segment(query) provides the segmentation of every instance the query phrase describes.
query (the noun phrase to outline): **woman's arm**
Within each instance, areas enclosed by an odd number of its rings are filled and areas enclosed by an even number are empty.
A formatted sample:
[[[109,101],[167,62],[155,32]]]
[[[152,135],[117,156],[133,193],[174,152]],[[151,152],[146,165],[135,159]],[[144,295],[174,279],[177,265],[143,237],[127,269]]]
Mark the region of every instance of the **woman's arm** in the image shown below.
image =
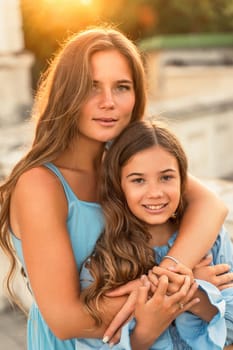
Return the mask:
[[[187,205],[179,230],[179,234],[173,246],[170,250],[168,254],[176,258],[185,265],[192,269],[206,254],[213,244],[227,215],[227,209],[223,202],[211,191],[209,190],[196,179],[192,175],[188,175],[186,195]],[[168,259],[164,259],[160,266],[167,267],[172,265],[172,261]]]
[[[102,337],[106,326],[117,312],[125,301],[126,297],[110,298],[106,301],[104,310],[107,311],[103,314],[104,322],[102,328],[96,329],[94,321],[86,311],[81,300],[80,291],[79,275],[73,253],[71,244],[66,226],[67,214],[67,204],[62,186],[55,176],[45,169],[41,168],[35,168],[22,175],[18,182],[12,197],[11,206],[11,224],[13,232],[21,238],[25,262],[32,290],[37,304],[46,322],[55,335],[60,339],[64,339],[76,337]]]

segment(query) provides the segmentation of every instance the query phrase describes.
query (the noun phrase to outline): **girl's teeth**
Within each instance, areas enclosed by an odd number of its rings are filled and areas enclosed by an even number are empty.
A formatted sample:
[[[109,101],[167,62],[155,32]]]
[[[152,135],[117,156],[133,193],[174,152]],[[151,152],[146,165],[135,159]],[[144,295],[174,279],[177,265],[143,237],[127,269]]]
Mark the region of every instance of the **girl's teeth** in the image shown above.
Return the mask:
[[[148,209],[155,210],[161,209],[164,205],[162,204],[160,205],[148,205],[146,206]]]

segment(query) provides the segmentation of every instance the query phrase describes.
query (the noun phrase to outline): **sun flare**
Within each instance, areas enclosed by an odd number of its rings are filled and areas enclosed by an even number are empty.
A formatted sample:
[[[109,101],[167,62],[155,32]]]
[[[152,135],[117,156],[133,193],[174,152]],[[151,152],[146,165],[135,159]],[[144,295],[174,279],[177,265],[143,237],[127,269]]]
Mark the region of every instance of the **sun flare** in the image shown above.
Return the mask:
[[[59,6],[60,5],[69,7],[76,6],[76,7],[80,5],[89,6],[93,4],[94,0],[44,0],[44,3],[47,3],[49,5],[55,5]]]
[[[92,5],[92,0],[80,0],[80,3],[86,6],[88,6]]]

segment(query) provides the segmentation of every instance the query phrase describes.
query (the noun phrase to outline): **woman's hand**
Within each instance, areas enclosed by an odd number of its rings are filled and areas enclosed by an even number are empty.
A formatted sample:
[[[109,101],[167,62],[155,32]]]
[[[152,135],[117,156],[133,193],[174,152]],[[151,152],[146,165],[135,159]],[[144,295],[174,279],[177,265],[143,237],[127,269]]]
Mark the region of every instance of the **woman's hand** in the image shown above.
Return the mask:
[[[193,270],[194,277],[200,279],[207,281],[211,283],[216,286],[219,290],[222,290],[231,287],[233,287],[233,273],[229,272],[230,268],[229,264],[224,264],[210,265],[212,261],[212,255],[208,255],[208,256],[202,259],[199,264],[196,265]]]
[[[108,297],[118,297],[128,295],[127,300],[123,306],[113,319],[107,328],[104,334],[103,339],[104,342],[109,342],[110,344],[114,344],[118,343],[121,335],[121,329],[125,323],[129,321],[133,316],[135,310],[135,306],[137,297],[138,289],[142,284],[141,279],[137,279],[129,282],[124,285],[113,290],[105,294]]]
[[[196,284],[191,284],[189,276],[184,276],[183,283],[177,292],[170,295],[168,291],[169,287],[169,279],[167,275],[163,275],[158,278],[157,287],[151,296],[151,284],[146,276],[143,277],[143,285],[138,288],[137,300],[136,301],[135,310],[136,326],[131,337],[131,341],[132,349],[137,350],[148,349],[161,334],[171,323],[178,315],[186,311],[199,302],[198,298],[192,298],[197,288]]]
[[[121,297],[119,296],[129,295],[131,292],[136,291],[137,291],[138,287],[139,287],[143,284],[142,283],[140,278],[138,278],[123,285],[110,291],[106,293],[106,296],[111,297]]]

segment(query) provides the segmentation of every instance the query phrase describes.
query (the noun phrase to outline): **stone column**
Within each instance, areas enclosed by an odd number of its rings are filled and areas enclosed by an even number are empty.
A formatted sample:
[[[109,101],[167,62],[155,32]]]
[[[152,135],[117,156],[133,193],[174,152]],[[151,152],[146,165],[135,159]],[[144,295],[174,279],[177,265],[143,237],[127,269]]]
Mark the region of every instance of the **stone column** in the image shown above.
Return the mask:
[[[22,19],[20,9],[20,0],[0,0],[0,106],[0,126],[8,124],[13,124],[23,119],[30,107],[31,103],[31,66],[33,62],[33,56],[29,53],[24,51],[24,39],[22,27]]]

